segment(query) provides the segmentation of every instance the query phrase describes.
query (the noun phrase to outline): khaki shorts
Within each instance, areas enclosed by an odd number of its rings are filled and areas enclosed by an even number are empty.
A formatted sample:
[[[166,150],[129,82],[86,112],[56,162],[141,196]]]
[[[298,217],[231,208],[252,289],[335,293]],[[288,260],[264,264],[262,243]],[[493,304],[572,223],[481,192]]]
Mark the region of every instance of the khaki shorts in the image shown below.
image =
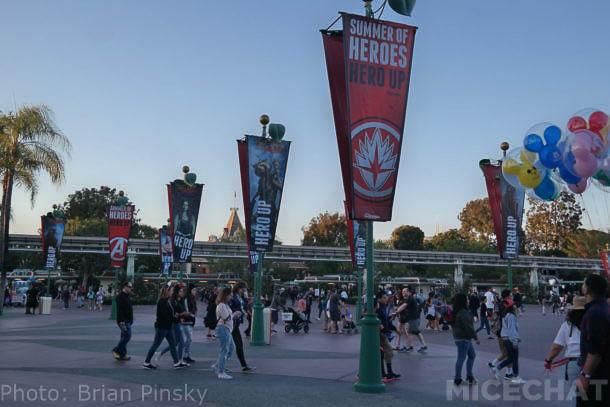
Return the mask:
[[[383,348],[384,361],[387,363],[391,363],[393,356],[393,352],[392,347],[388,339],[384,334],[380,334],[380,343],[382,350]]]

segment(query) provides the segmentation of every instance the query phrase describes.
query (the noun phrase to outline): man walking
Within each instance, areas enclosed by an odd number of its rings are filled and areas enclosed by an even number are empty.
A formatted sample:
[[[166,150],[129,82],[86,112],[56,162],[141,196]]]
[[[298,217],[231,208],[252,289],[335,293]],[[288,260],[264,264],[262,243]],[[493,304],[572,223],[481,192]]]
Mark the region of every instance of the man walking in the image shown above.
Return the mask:
[[[579,393],[577,400],[577,407],[593,406],[597,407],[608,406],[610,402],[610,386],[607,382],[610,378],[610,307],[606,301],[607,289],[607,282],[602,276],[593,274],[586,277],[583,287],[583,292],[586,298],[585,314],[581,323],[580,356],[578,363],[581,368],[581,375],[576,382]]]
[[[131,340],[131,328],[133,321],[133,308],[131,300],[129,296],[133,287],[131,282],[123,283],[122,290],[116,299],[117,323],[121,331],[121,334],[119,342],[112,352],[113,356],[118,360],[126,361],[132,359],[127,354],[126,344]]]
[[[423,353],[428,349],[420,329],[420,316],[421,312],[419,304],[413,292],[411,292],[408,288],[404,288],[402,292],[405,301],[395,312],[393,316],[403,311],[406,311],[407,329],[407,347],[403,350],[410,353],[414,348],[412,344],[412,340],[413,336],[417,337],[421,345],[417,352]]]
[[[245,315],[243,297],[246,287],[245,283],[239,282],[233,287],[232,291],[233,295],[228,304],[234,314],[233,323],[232,337],[235,344],[236,352],[242,368],[242,372],[247,373],[253,371],[256,367],[251,367],[246,363],[243,347],[243,343],[240,329],[240,325],[243,321],[244,313]]]

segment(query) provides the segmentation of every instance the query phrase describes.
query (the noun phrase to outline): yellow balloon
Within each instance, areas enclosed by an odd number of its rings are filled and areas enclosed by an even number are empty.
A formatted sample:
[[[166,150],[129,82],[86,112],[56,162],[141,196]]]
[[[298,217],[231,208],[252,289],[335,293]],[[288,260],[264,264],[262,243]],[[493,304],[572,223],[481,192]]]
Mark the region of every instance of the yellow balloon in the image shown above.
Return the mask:
[[[511,158],[509,158],[502,163],[504,172],[511,175],[517,175],[520,173],[520,169],[521,165],[515,160]]]
[[[541,182],[541,176],[540,172],[537,168],[530,164],[526,163],[520,167],[518,177],[519,181],[524,187],[529,188],[536,188]]]

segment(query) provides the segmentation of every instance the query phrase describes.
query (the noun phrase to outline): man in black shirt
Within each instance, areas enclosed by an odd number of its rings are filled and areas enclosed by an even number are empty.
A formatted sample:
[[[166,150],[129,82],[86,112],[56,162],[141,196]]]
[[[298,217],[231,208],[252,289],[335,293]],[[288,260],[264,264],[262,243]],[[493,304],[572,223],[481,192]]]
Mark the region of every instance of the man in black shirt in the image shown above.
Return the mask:
[[[132,359],[127,354],[126,344],[131,340],[131,328],[133,321],[133,309],[131,300],[129,296],[133,287],[131,282],[127,282],[123,284],[121,293],[116,297],[117,323],[121,331],[120,341],[112,351],[113,356],[118,360],[126,361]]]
[[[406,312],[407,330],[408,334],[407,339],[408,345],[405,351],[409,352],[413,351],[412,340],[413,336],[417,337],[421,345],[417,352],[423,353],[428,349],[420,329],[420,312],[421,312],[419,304],[413,292],[406,288],[402,292],[405,301],[396,311],[394,315],[404,312]]]
[[[608,383],[610,379],[610,307],[606,300],[607,282],[602,276],[593,274],[586,277],[583,287],[583,292],[586,298],[585,313],[582,320],[580,328],[581,333],[580,342],[581,355],[578,363],[581,368],[581,376],[577,379],[576,384],[580,394],[577,400],[577,407],[592,406],[607,407],[610,403],[610,387]]]

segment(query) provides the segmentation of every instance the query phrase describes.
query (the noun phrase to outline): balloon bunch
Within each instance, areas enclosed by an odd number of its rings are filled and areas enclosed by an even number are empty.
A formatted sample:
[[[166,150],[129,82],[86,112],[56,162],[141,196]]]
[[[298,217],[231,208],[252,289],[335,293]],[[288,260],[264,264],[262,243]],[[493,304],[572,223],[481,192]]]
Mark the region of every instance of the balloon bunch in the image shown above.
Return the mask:
[[[525,189],[527,194],[533,198],[549,201],[555,200],[561,191],[567,188],[571,192],[579,194],[583,192],[592,184],[607,192],[610,192],[610,147],[608,137],[609,119],[607,114],[597,109],[587,109],[576,113],[568,120],[565,133],[559,127],[551,123],[540,123],[529,129],[523,141],[523,146],[510,151],[502,164],[502,172],[508,183],[519,189]]]

